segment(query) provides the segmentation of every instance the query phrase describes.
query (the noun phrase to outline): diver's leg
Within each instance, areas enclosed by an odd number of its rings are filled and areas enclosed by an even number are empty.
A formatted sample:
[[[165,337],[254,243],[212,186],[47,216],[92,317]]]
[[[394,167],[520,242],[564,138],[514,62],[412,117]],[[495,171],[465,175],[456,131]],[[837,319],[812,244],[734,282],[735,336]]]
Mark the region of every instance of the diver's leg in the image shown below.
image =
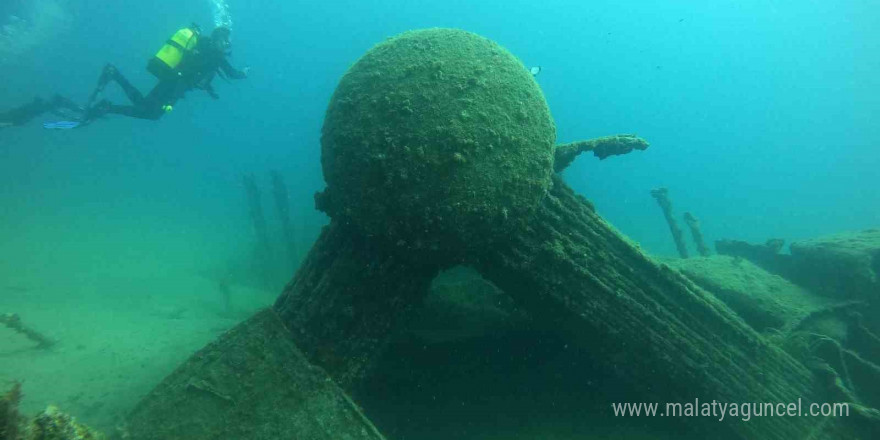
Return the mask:
[[[137,105],[135,106],[111,106],[110,112],[124,115],[140,119],[153,120],[158,120],[164,115],[165,111],[159,107],[148,105]]]
[[[155,120],[160,118],[163,112],[161,108],[154,108],[144,105],[115,105],[104,99],[89,110],[86,120],[91,121],[108,114],[115,114],[134,118],[143,119]]]
[[[91,107],[98,95],[110,81],[115,81],[122,89],[128,98],[133,104],[138,105],[144,99],[143,94],[134,87],[119,71],[114,65],[108,63],[104,68],[96,86],[89,98],[88,107]]]
[[[80,118],[85,113],[85,109],[66,97],[57,94],[55,94],[49,104],[48,112],[49,111],[58,116],[71,119]]]
[[[173,105],[179,98],[182,95],[185,84],[180,80],[165,80],[159,82],[147,95],[144,102],[149,102],[156,106],[161,107],[168,105]]]
[[[105,99],[89,107],[84,116],[84,121],[90,122],[107,114],[117,114],[140,119],[159,120],[165,113],[165,106],[176,102],[176,93],[179,88],[178,81],[161,81],[151,90],[149,94],[145,97],[126,80],[113,66],[108,64],[105,68],[105,73],[99,83],[99,89],[111,80],[116,81],[123,89],[133,104],[128,106],[116,105]]]
[[[4,126],[17,125],[22,125],[36,117],[51,109],[51,104],[40,97],[36,97],[34,100],[28,103],[4,112],[0,113],[0,125]]]
[[[90,94],[86,106],[87,109],[91,109],[98,95],[102,92],[104,88],[110,80],[112,75],[116,72],[116,67],[109,63],[104,66],[97,82],[96,86]]]
[[[102,100],[87,111],[83,119],[83,123],[90,123],[95,120],[108,114],[116,114],[139,119],[156,120],[160,119],[165,112],[161,106],[153,105],[149,100],[143,100],[140,104],[134,105],[116,105],[107,100]]]
[[[118,114],[137,118],[156,119],[158,118],[148,117],[152,115],[145,109],[145,99],[142,93],[138,90],[120,73],[116,67],[108,63],[104,68],[95,89],[90,96],[88,107],[84,114],[83,121],[88,123],[107,114]],[[95,99],[98,95],[110,81],[115,81],[120,87],[133,105],[126,106],[116,105],[105,99],[93,105]]]
[[[157,120],[170,110],[171,106],[173,106],[182,94],[182,88],[185,84],[182,81],[176,80],[170,81],[160,81],[136,107],[140,107],[138,118]]]
[[[55,94],[52,99],[51,104],[53,109],[66,109],[76,111],[83,111],[83,107],[79,106],[72,100],[59,94]]]
[[[133,104],[138,105],[144,100],[143,94],[138,90],[123,76],[117,71],[113,78],[120,86],[128,98]]]
[[[104,100],[92,107],[85,118],[85,122],[89,123],[108,114],[115,114],[134,118],[154,120],[161,118],[161,112],[139,105],[116,105]]]

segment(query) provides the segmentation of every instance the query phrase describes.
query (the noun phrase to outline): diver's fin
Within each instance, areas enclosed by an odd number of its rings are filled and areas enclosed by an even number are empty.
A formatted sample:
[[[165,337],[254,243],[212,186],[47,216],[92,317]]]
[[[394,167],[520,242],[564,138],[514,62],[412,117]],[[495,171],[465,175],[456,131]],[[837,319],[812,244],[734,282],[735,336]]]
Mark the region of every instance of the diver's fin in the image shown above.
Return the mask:
[[[47,129],[61,129],[63,130],[76,128],[80,126],[82,122],[76,121],[49,121],[43,123],[43,127]]]

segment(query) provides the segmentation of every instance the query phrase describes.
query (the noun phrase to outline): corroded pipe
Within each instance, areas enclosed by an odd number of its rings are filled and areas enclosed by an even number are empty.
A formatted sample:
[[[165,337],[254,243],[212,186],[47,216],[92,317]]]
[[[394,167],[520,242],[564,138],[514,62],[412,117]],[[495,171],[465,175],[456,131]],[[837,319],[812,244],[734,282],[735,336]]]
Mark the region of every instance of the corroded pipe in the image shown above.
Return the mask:
[[[706,257],[710,255],[709,249],[706,245],[704,240],[698,219],[689,212],[685,212],[684,217],[685,221],[691,232],[692,237],[701,256]]]
[[[651,191],[651,195],[655,198],[663,213],[669,228],[679,254],[681,258],[688,258],[688,253],[684,238],[682,231],[674,217],[671,200],[668,195],[668,188],[658,188]]]

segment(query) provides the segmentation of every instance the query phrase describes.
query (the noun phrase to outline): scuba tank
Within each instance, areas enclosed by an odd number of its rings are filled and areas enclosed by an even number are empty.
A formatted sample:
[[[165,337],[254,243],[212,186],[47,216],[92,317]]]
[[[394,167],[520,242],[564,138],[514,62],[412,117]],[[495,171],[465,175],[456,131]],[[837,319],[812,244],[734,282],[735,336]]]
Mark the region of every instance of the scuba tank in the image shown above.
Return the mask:
[[[147,70],[159,79],[164,80],[172,79],[178,75],[178,67],[184,58],[196,48],[200,33],[200,29],[197,24],[192,24],[190,27],[181,29],[174,33],[159,50],[154,57],[150,59],[147,65]]]

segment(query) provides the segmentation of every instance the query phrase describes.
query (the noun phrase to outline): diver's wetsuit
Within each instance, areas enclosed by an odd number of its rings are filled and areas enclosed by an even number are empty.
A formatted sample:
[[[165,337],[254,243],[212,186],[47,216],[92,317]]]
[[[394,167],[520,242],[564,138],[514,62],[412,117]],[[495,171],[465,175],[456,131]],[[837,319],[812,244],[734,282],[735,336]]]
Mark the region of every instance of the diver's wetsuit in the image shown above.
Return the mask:
[[[28,103],[4,112],[0,112],[0,127],[23,125],[33,119],[47,112],[58,113],[63,110],[68,110],[78,115],[84,110],[69,99],[56,94],[51,100],[45,100],[39,97]]]
[[[233,79],[242,79],[246,77],[246,73],[231,66],[224,51],[216,49],[210,37],[202,37],[194,51],[185,58],[178,67],[179,74],[176,78],[160,80],[156,86],[145,96],[139,91],[111,65],[106,66],[99,83],[98,92],[110,80],[117,81],[133,105],[116,105],[104,100],[89,109],[86,120],[90,121],[106,114],[118,114],[141,119],[157,120],[165,114],[165,106],[172,106],[188,91],[194,89],[203,89],[214,99],[218,98],[211,85],[214,76],[219,72],[225,77]]]

